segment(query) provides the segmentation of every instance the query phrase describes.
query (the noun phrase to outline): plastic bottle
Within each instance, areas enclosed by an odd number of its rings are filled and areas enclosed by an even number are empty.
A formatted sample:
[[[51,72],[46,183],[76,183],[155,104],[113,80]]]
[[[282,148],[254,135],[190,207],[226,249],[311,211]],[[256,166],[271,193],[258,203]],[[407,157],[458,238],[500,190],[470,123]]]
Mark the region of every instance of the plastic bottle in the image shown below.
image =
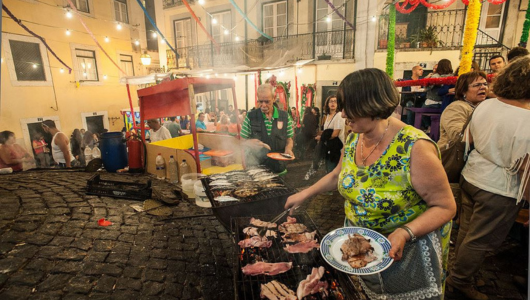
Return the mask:
[[[101,152],[99,148],[97,147],[99,146],[94,146],[94,148],[92,150],[92,159],[101,158]]]
[[[87,165],[92,159],[92,150],[91,148],[87,146],[84,151],[84,152],[86,163]]]
[[[179,179],[178,172],[178,168],[177,163],[174,158],[171,154],[168,164],[169,179],[171,183],[176,184],[177,184]]]
[[[182,160],[184,161],[180,164],[180,175],[181,177],[186,174],[191,173],[191,169],[186,160]]]
[[[155,162],[156,168],[156,173],[157,179],[164,180],[165,178],[166,172],[165,165],[165,161],[161,154],[162,153],[159,153],[156,158]]]

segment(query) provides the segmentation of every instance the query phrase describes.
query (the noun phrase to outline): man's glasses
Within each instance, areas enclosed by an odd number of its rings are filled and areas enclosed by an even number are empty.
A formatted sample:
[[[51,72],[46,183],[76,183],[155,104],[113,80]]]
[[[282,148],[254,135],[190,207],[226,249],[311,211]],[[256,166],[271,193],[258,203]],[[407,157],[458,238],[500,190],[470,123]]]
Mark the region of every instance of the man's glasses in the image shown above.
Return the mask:
[[[329,103],[337,103],[337,100],[329,100]]]
[[[482,87],[480,86],[488,87],[488,83],[486,82],[482,82],[484,83],[478,83],[469,85],[470,87],[477,88]]]

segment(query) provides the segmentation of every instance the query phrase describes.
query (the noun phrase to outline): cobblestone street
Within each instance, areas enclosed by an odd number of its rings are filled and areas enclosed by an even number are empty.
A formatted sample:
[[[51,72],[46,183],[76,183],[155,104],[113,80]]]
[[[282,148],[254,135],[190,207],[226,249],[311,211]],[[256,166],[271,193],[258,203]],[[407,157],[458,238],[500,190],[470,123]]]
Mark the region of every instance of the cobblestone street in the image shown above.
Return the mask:
[[[232,238],[212,214],[211,210],[198,207],[191,201],[170,207],[172,215],[165,217],[135,211],[130,205],[143,202],[85,195],[86,182],[92,174],[82,172],[30,171],[0,176],[0,299],[229,299],[234,299],[232,263],[234,246]],[[481,274],[487,284],[479,289],[489,294],[491,299],[527,299],[513,283],[511,275],[522,275],[526,274],[527,258],[521,244],[511,239],[497,252],[488,256]],[[323,234],[342,225],[344,217],[343,201],[336,191],[333,195],[321,195],[303,205]],[[303,189],[324,174],[320,171],[309,182],[302,179],[309,166],[308,162],[291,163],[285,181],[294,188]],[[123,175],[102,173],[102,180],[147,181],[148,175]],[[153,180],[153,189],[160,192],[163,198],[171,200],[174,196],[169,183]],[[101,217],[111,221],[112,225],[105,227],[97,225]]]

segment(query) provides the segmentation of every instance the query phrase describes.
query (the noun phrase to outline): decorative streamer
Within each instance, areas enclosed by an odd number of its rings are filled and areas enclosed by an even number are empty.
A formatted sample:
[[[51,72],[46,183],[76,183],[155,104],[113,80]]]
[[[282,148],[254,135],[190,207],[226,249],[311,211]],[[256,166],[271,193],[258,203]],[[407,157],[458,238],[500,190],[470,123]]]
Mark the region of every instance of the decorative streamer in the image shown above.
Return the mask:
[[[489,3],[496,5],[501,4],[507,1],[505,0],[488,0]],[[462,1],[465,5],[469,5],[469,0],[462,0]]]
[[[456,0],[450,0],[446,1],[446,3],[438,5],[429,3],[425,0],[419,0],[423,5],[431,9],[444,9],[448,7],[453,4]]]
[[[72,69],[61,60],[56,54],[49,46],[43,38],[32,31],[23,24],[22,25],[22,21],[15,17],[7,7],[3,4],[2,5],[2,9],[20,26],[29,33],[40,40],[52,55],[63,65],[68,69],[69,74],[71,74]]]
[[[471,68],[473,56],[473,52],[476,41],[477,36],[477,32],[481,11],[482,4],[480,0],[470,0],[468,11],[465,23],[464,38],[461,56],[459,75],[469,72]]]
[[[259,33],[266,38],[272,41],[273,41],[273,38],[266,34],[257,27],[248,17],[237,5],[234,1],[235,0],[229,0],[239,14],[246,20],[248,24],[252,27]],[[183,0],[184,3],[187,0]]]
[[[71,8],[75,13],[81,23],[87,32],[91,37],[96,44],[100,49],[107,57],[125,76],[127,75],[116,63],[108,54],[99,43],[94,35],[82,19],[82,18],[78,12],[76,7],[72,2],[71,0],[67,0]]]
[[[452,85],[456,84],[458,77],[456,76],[450,76],[452,77],[432,78],[428,78],[416,80],[411,80],[395,81],[394,84],[396,87],[417,86],[443,85]],[[487,81],[491,83],[492,80],[496,75],[497,74],[488,74],[487,77]]]
[[[355,30],[355,27],[345,18],[333,4],[330,0],[325,0],[325,1],[336,14],[350,27],[354,30]]]
[[[396,2],[395,6],[397,11],[398,11],[403,14],[408,14],[415,10],[419,4],[420,3],[419,0],[405,0],[400,7],[400,2]],[[406,9],[405,8],[409,3],[411,6],[410,8]]]
[[[187,0],[182,0],[183,4],[185,5],[192,16],[197,23],[205,33],[210,40],[212,41],[216,48],[217,52],[219,52],[220,48],[219,44],[216,41],[208,32],[205,28],[192,9],[188,3]],[[136,0],[139,1],[141,0]]]
[[[175,54],[177,59],[180,57],[176,50],[174,49],[162,33],[156,25],[156,24],[152,19],[144,6],[140,0],[137,0],[137,2],[142,9],[145,15],[148,19],[149,21],[156,30],[158,33],[169,47]]]
[[[396,14],[396,10],[395,6],[389,6],[389,25],[388,38],[387,53],[386,68],[386,72],[391,78],[393,77],[394,67],[395,44],[395,34]]]
[[[522,47],[526,48],[529,37],[530,25],[530,7],[528,7],[526,12],[525,19],[523,26],[523,28],[519,44],[520,47]]]

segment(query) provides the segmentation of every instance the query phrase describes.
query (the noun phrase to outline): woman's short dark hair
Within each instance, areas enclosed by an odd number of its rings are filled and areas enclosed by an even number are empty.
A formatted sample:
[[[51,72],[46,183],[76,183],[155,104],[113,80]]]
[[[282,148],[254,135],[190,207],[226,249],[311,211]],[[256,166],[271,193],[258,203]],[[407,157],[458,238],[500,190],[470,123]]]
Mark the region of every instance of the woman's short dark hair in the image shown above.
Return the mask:
[[[530,56],[523,56],[512,61],[504,68],[501,71],[495,78],[492,90],[495,95],[499,97],[511,100],[515,100],[530,99],[530,90],[528,87],[530,84]]]
[[[399,103],[400,99],[399,94],[391,79],[386,73],[381,70],[373,68],[368,68],[362,70],[356,71],[346,76],[341,83],[338,90],[337,99],[343,105],[346,116],[350,118],[358,118],[362,117],[381,118],[385,119],[390,117]]]
[[[0,144],[5,144],[8,139],[12,136],[14,136],[14,132],[8,131],[7,130],[5,131],[0,132]]]
[[[436,73],[440,75],[452,74],[453,72],[451,61],[447,59],[442,59],[438,62],[437,66]]]
[[[455,99],[460,100],[464,100],[464,96],[465,94],[469,89],[469,85],[474,82],[477,78],[481,77],[487,80],[487,76],[485,72],[481,71],[472,71],[462,74],[458,79],[455,88]]]
[[[326,114],[330,114],[329,101],[333,98],[335,98],[337,101],[337,107],[336,112],[340,112],[342,109],[341,104],[336,95],[333,94],[333,95],[328,96],[325,101],[324,108],[323,107],[325,115]]]

